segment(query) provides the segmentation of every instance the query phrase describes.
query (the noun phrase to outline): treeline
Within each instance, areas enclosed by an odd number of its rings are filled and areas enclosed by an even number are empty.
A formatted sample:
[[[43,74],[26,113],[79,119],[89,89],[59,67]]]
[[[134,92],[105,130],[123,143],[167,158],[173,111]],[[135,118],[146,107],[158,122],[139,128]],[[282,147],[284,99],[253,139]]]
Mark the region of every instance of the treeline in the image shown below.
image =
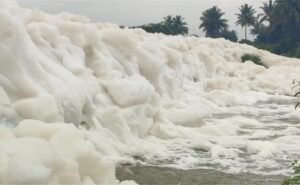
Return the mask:
[[[255,20],[254,24],[252,24],[251,34],[256,36],[255,42],[249,43],[259,48],[268,50],[274,53],[293,57],[292,56],[300,58],[300,0],[278,0],[274,1],[270,0],[264,4],[261,8],[263,10],[263,14],[258,14]]]
[[[237,17],[236,26],[240,26],[244,28],[245,32],[245,36],[240,42],[252,45],[258,48],[268,50],[274,53],[292,57],[296,57],[300,58],[300,0],[269,0],[263,3],[261,7],[262,13],[258,13],[251,5],[245,4],[239,7]],[[216,6],[212,7],[212,8],[205,10],[200,18],[200,23],[199,28],[205,33],[206,37],[217,38],[224,38],[235,42],[239,41],[235,30],[229,30],[228,20],[224,18],[224,12]],[[154,23],[133,27],[131,28],[141,28],[150,33],[163,33],[169,35],[187,35],[189,30],[187,23],[181,15],[172,16],[168,15],[160,23]],[[249,33],[255,36],[255,41],[248,41],[248,35]]]
[[[163,33],[169,35],[187,35],[188,33],[189,28],[187,27],[187,23],[185,22],[183,17],[179,15],[173,16],[169,15],[165,17],[164,16],[163,21],[162,21],[158,23],[152,23],[144,25],[133,27],[130,28],[141,28],[148,32],[153,33]]]

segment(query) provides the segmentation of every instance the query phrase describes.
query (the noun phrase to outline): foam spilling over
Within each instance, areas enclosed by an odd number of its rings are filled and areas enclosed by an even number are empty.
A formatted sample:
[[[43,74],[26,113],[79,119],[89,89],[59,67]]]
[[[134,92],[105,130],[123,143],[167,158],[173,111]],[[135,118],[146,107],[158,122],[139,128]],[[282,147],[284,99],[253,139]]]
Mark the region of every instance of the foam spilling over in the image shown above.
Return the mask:
[[[69,14],[49,15],[40,11],[20,8],[12,1],[0,0],[0,171],[0,184],[120,184],[115,177],[114,170],[116,162],[132,162],[137,161],[154,165],[165,165],[182,168],[210,168],[236,172],[248,171],[255,173],[284,173],[292,159],[299,157],[300,112],[293,109],[295,99],[285,95],[291,94],[292,80],[300,80],[300,61],[271,54],[265,51],[219,39],[198,38],[177,36],[173,37],[160,34],[149,34],[139,29],[119,29],[116,25],[91,23],[87,18]],[[270,69],[249,62],[241,63],[241,56],[247,53],[258,55]],[[121,184],[134,184],[134,182],[121,182]]]

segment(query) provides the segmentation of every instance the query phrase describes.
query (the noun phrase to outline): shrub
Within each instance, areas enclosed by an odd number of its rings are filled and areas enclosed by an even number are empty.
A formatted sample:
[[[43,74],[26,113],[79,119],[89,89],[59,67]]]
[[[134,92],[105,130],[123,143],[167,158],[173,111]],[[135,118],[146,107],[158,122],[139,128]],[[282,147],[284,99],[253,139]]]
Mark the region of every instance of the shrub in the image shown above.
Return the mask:
[[[283,185],[299,185],[300,183],[300,166],[296,164],[298,163],[297,162],[296,160],[293,164],[294,175],[290,178],[285,180],[284,181],[282,184]]]
[[[246,54],[241,57],[242,61],[242,62],[251,61],[257,65],[259,65],[263,66],[267,68],[268,67],[264,64],[262,62],[260,57],[256,55],[248,54]]]

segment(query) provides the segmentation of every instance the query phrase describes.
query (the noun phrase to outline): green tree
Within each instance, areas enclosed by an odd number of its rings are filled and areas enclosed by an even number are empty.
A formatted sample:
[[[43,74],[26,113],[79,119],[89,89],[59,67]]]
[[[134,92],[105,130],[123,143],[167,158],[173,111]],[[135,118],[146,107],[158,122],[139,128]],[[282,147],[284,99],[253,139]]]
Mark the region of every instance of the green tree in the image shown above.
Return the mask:
[[[238,21],[237,19],[236,25],[241,25],[244,29],[245,27],[245,40],[247,40],[247,29],[249,26],[253,26],[255,23],[255,19],[256,21],[255,15],[256,11],[254,10],[252,6],[250,6],[247,4],[243,5],[241,5],[239,9],[240,13],[236,14],[238,17]]]
[[[261,34],[264,30],[265,26],[259,21],[255,21],[255,22],[252,29],[251,28],[250,32],[252,35],[257,35]]]
[[[220,37],[222,37],[226,39],[227,40],[229,40],[233,42],[237,42],[238,40],[237,34],[236,31],[232,30],[232,31],[225,30],[220,33]]]
[[[163,21],[162,21],[159,23],[152,23],[144,25],[133,27],[130,28],[141,28],[150,33],[163,33],[167,35],[187,35],[189,30],[187,24],[182,16],[178,15],[174,16],[169,15],[165,17],[164,16]]]
[[[151,23],[149,24],[145,24],[145,25],[130,27],[133,28],[140,28],[146,31],[146,32],[153,33],[163,33],[167,34],[164,32],[167,32],[163,29],[163,25],[162,27],[161,23]]]
[[[270,24],[272,14],[274,11],[275,5],[273,1],[274,0],[269,0],[268,2],[264,2],[262,7],[259,8],[261,8],[263,12],[262,16],[263,16],[260,20],[260,22],[269,21]]]
[[[274,12],[271,17],[271,21],[273,21],[273,26],[272,24],[273,29],[277,27],[281,28],[284,39],[290,38],[291,42],[295,43],[299,43],[300,39],[299,35],[300,33],[300,1],[298,0],[276,0],[276,5],[274,9]]]
[[[201,17],[200,18],[201,22],[202,22],[199,27],[201,29],[205,32],[207,37],[211,37],[214,38],[219,37],[220,33],[228,28],[227,20],[222,18],[222,17],[224,14],[220,8],[219,10],[219,8],[215,6],[203,12]]]
[[[162,32],[169,35],[173,35],[173,17],[170,15],[166,15],[168,16],[164,17],[162,22],[161,23],[161,30],[162,28],[161,32]]]
[[[173,19],[173,34],[176,35],[183,34],[181,35],[186,35],[188,34],[188,30],[187,23],[185,22],[183,17],[179,15],[176,15]]]
[[[262,15],[258,15],[255,20],[255,24],[254,22],[253,27],[250,31],[251,34],[255,36],[257,36],[256,40],[264,39],[266,37],[267,27],[264,23],[263,25],[264,20],[269,19],[264,16],[261,19],[260,16]]]
[[[257,36],[254,43],[251,43],[255,46],[262,49],[266,49],[277,54],[281,54],[287,56],[295,57],[299,57],[300,39],[300,0],[268,0],[262,4],[263,14],[259,14],[263,18],[256,20],[250,33]],[[264,23],[268,22],[268,24]]]

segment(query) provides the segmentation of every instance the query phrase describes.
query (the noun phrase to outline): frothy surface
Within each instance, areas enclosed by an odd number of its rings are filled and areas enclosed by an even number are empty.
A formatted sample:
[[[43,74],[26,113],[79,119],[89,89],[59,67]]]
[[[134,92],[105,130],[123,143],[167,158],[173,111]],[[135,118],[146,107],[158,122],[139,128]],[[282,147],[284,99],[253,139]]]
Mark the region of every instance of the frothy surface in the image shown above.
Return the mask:
[[[114,171],[114,163],[119,162],[131,162],[140,161],[150,164],[172,166],[178,168],[214,168],[238,173],[245,171],[256,173],[277,174],[286,173],[288,166],[293,159],[299,157],[299,111],[294,109],[295,98],[290,98],[293,80],[300,80],[300,61],[275,55],[249,46],[230,42],[222,39],[215,39],[148,34],[142,30],[121,29],[111,24],[91,23],[87,18],[66,13],[55,15],[49,15],[40,11],[20,8],[12,1],[0,0],[0,100],[0,184],[118,184]],[[241,56],[247,53],[258,55],[269,68],[258,66],[250,62],[241,63]],[[134,184],[134,182],[122,182],[122,184]]]

